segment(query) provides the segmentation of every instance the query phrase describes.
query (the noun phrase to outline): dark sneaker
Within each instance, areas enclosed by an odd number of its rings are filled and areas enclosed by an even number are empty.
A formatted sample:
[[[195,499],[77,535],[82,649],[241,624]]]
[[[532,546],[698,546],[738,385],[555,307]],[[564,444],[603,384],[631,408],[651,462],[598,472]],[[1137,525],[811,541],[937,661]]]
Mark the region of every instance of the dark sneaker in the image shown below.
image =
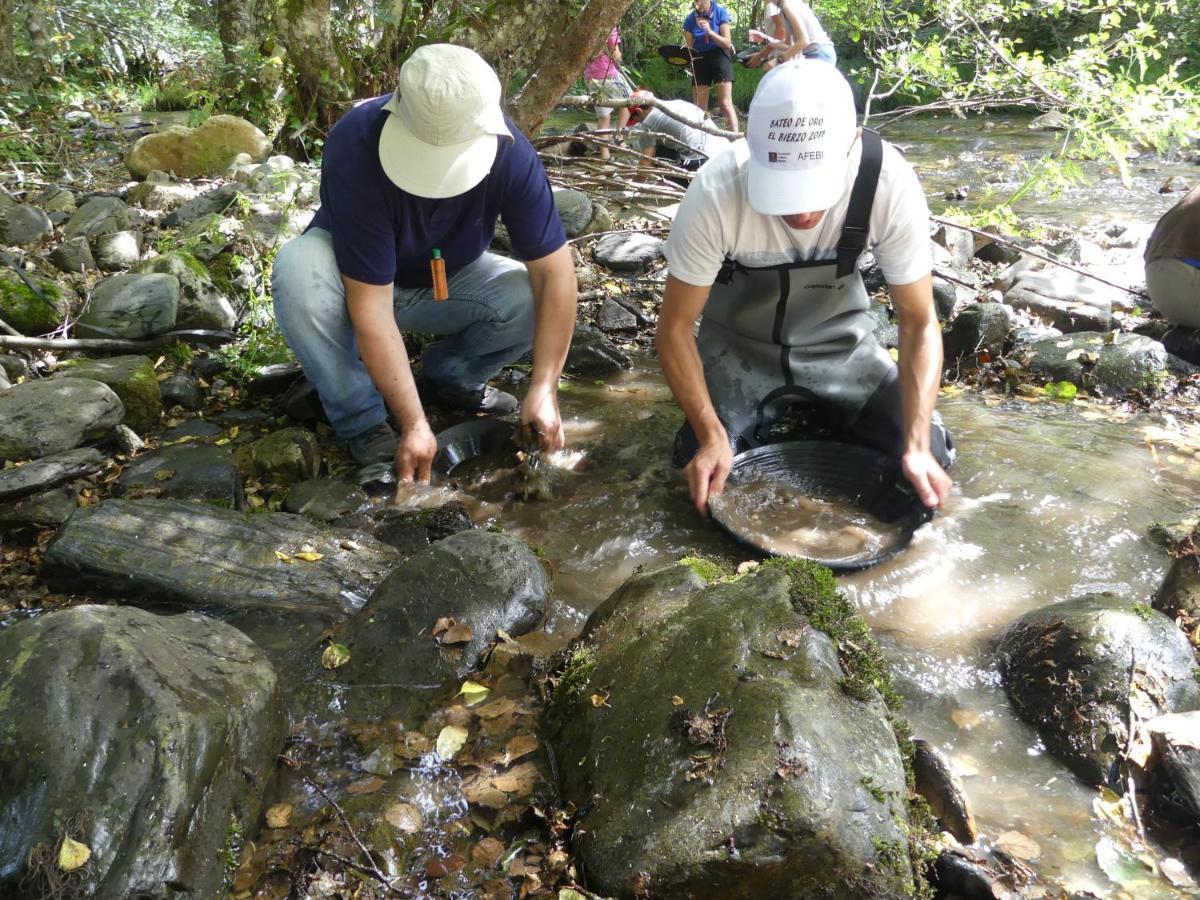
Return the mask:
[[[513,395],[485,384],[481,389],[472,391],[424,382],[421,386],[422,392],[434,403],[443,407],[463,412],[484,413],[498,416],[507,415],[517,411],[519,403]]]
[[[345,442],[352,457],[361,465],[366,465],[379,462],[391,462],[394,458],[399,437],[398,433],[385,421]]]

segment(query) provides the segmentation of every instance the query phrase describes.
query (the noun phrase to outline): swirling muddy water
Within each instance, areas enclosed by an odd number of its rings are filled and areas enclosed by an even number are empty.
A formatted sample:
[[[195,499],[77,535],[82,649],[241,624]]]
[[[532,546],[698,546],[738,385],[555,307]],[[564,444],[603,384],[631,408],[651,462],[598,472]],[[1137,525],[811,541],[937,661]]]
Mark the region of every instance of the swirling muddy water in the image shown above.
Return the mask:
[[[910,548],[884,565],[840,579],[840,584],[870,622],[892,660],[915,732],[945,750],[960,769],[982,831],[993,837],[1008,831],[1022,831],[1042,848],[1034,868],[1062,885],[1115,897],[1117,889],[1096,864],[1096,843],[1115,837],[1092,808],[1096,789],[1081,783],[1043,751],[1035,732],[1014,717],[1000,684],[990,642],[1009,621],[1027,610],[1089,591],[1110,590],[1136,601],[1149,601],[1170,563],[1166,551],[1146,537],[1149,524],[1184,517],[1200,474],[1200,455],[1162,441],[1174,424],[1148,415],[1125,416],[1099,406],[1014,400],[960,393],[939,404],[960,446],[953,493],[943,512],[918,532]],[[642,360],[638,369],[604,383],[574,384],[561,396],[570,446],[557,488],[561,499],[541,502],[481,502],[474,509],[479,520],[500,524],[541,548],[556,573],[556,606],[547,627],[565,639],[580,628],[588,613],[639,567],[665,564],[692,550],[754,558],[691,509],[680,473],[668,462],[673,402],[652,360]],[[1178,896],[1166,883],[1137,879],[1136,896]],[[1112,868],[1116,841],[1101,845]]]

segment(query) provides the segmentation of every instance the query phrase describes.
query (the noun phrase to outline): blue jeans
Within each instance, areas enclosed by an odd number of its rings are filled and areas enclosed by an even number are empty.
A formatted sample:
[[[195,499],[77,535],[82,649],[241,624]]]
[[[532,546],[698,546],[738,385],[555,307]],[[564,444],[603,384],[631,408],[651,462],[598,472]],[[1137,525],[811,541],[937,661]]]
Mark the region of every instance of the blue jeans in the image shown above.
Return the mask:
[[[803,57],[809,59],[818,59],[827,62],[832,65],[835,65],[837,60],[836,51],[833,44],[829,43],[815,43],[809,45],[802,53]]]
[[[526,267],[520,261],[486,253],[448,279],[450,300],[433,301],[431,288],[394,289],[394,314],[399,330],[447,336],[427,347],[422,356],[424,379],[456,390],[477,390],[505,365],[518,359],[532,347],[535,314],[532,290]],[[283,245],[275,260],[272,277],[273,304],[280,329],[318,393],[327,416],[340,439],[349,440],[384,421],[388,413],[359,355],[329,232],[317,227]]]

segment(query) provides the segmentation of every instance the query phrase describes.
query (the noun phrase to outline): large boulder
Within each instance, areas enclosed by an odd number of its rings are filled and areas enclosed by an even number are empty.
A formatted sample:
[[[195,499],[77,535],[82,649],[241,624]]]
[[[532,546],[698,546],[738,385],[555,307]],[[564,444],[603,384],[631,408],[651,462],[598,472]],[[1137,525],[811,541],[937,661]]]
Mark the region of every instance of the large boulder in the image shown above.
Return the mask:
[[[509,535],[481,530],[470,530],[451,535],[401,564],[379,585],[365,607],[344,627],[340,640],[352,651],[349,663],[336,671],[339,680],[358,685],[437,685],[463,676],[474,667],[484,649],[495,639],[499,630],[515,636],[529,631],[544,617],[549,595],[549,579],[540,560],[525,543]],[[450,619],[469,630],[458,634],[466,640],[451,640],[433,634],[440,619]]]
[[[229,836],[255,824],[262,796],[286,733],[276,674],[260,650],[236,629],[198,615],[162,617],[131,608],[82,606],[29,620],[0,632],[0,735],[0,894],[24,881],[28,896],[81,896],[111,898],[224,895],[227,870],[221,855],[230,851]],[[67,838],[89,849],[88,860],[69,877],[70,894],[57,893],[59,848]]]
[[[127,168],[136,177],[144,177],[154,170],[173,173],[181,179],[220,175],[238,154],[243,152],[260,161],[266,158],[271,148],[270,140],[256,126],[236,116],[218,115],[211,117],[195,129],[176,125],[159,132],[142,137],[134,145],[126,159]]]
[[[1112,767],[1121,759],[1128,745],[1132,702],[1138,719],[1200,708],[1200,687],[1192,673],[1198,662],[1187,640],[1171,620],[1147,605],[1131,602],[1110,593],[1098,593],[1040,608],[1021,616],[1002,633],[998,646],[1001,672],[1006,689],[1019,716],[1037,728],[1048,749],[1087,782],[1104,783]]]
[[[194,256],[186,252],[178,251],[145,260],[133,268],[134,273],[161,273],[174,276],[179,282],[180,291],[175,323],[177,328],[190,329],[232,329],[236,322],[236,314],[229,300],[216,286],[207,268]]]
[[[116,337],[139,339],[167,332],[174,327],[178,309],[180,290],[179,281],[172,275],[155,273],[120,275],[109,277],[99,283],[93,292],[90,304],[77,323],[80,334],[89,336]]]
[[[152,498],[159,499],[202,500],[228,508],[240,508],[245,504],[241,476],[234,464],[232,452],[226,446],[192,441],[186,441],[142,454],[125,466],[118,482],[118,491],[124,497],[130,499]]]
[[[70,310],[70,302],[66,293],[55,283],[32,276],[27,276],[36,290],[14,272],[0,268],[0,318],[24,335],[38,335],[52,332],[67,320]]]
[[[546,730],[555,754],[563,798],[577,806],[575,850],[589,887],[607,896],[634,896],[633,880],[648,882],[656,897],[791,898],[870,898],[909,896],[914,886],[908,851],[905,769],[885,705],[869,680],[842,667],[838,644],[823,631],[850,614],[828,571],[808,563],[770,563],[738,580],[707,585],[702,574],[683,564],[632,578],[594,614],[556,683]],[[838,635],[861,648],[871,642],[863,625],[860,631]]]
[[[85,379],[38,379],[16,385],[0,394],[0,461],[44,457],[72,450],[87,442],[108,435],[124,418],[124,408],[118,396],[106,385]]]
[[[95,448],[83,448],[58,454],[39,460],[33,460],[23,465],[0,469],[0,501],[12,500],[41,492],[96,473],[104,467],[104,456]]]
[[[153,361],[143,356],[129,355],[97,359],[85,359],[69,360],[61,364],[54,377],[82,378],[103,383],[112,389],[120,399],[125,409],[124,423],[141,434],[159,424],[162,411],[162,398]]]
[[[1018,273],[1011,287],[1006,289],[1004,300],[1016,309],[1023,310],[1066,333],[1082,331],[1109,331],[1118,324],[1112,314],[1113,307],[1126,301],[1128,296],[1125,292],[1069,270],[1053,267],[1044,269],[1023,271]]]
[[[306,428],[292,427],[274,431],[259,439],[240,448],[235,455],[236,463],[248,474],[253,475],[267,482],[279,484],[294,484],[314,478],[319,472],[322,460],[319,444],[314,434]]]
[[[956,362],[965,358],[972,362],[977,359],[981,350],[993,359],[1001,357],[1011,326],[1011,315],[1008,307],[999,303],[978,303],[963,309],[949,324],[943,332],[944,357],[948,366],[953,366]]]
[[[186,227],[214,214],[223,213],[234,204],[239,192],[238,184],[226,184],[203,193],[182,205],[163,220],[163,225],[169,227]]]
[[[48,546],[42,572],[43,580],[71,592],[117,597],[144,605],[170,604],[232,618],[247,628],[264,619],[277,625],[281,618],[313,627],[316,633],[355,611],[399,558],[396,550],[364,536],[319,527],[302,517],[284,513],[243,513],[199,503],[147,499],[139,500],[110,500],[79,510]]]
[[[1167,354],[1161,343],[1145,336],[1131,333],[1102,334],[1093,332],[1077,332],[1072,334],[1038,340],[1024,346],[1023,352],[1032,371],[1052,381],[1068,381],[1078,386],[1119,392],[1136,390],[1152,394],[1161,393],[1170,379]]]

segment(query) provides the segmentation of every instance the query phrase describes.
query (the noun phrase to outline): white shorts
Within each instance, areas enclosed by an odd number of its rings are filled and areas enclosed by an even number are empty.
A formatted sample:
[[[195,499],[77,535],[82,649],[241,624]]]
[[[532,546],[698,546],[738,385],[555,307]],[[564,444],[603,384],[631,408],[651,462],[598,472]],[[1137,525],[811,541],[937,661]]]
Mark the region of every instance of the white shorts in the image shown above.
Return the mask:
[[[588,79],[586,83],[589,93],[601,99],[623,99],[629,97],[632,92],[626,80],[618,74],[606,79]],[[595,105],[594,112],[597,117],[610,115],[614,110],[610,107]]]

